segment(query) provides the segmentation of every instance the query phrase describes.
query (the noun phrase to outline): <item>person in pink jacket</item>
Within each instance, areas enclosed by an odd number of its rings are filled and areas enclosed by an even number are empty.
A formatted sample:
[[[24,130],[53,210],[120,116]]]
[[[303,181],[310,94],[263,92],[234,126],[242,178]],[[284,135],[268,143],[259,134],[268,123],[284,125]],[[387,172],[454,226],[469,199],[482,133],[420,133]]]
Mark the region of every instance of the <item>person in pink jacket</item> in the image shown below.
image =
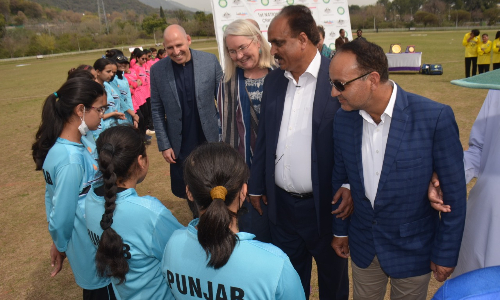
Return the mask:
[[[130,61],[130,68],[133,68],[137,62],[137,56],[141,54],[142,50],[139,48],[135,48],[131,54]]]
[[[132,69],[135,71],[142,84],[135,89],[135,101],[139,108],[142,114],[144,119],[143,125],[146,126],[140,129],[143,130],[150,135],[154,134],[154,127],[151,115],[150,92],[150,87],[149,68],[147,65],[147,55],[145,52],[141,52],[141,53],[137,55],[137,62]]]

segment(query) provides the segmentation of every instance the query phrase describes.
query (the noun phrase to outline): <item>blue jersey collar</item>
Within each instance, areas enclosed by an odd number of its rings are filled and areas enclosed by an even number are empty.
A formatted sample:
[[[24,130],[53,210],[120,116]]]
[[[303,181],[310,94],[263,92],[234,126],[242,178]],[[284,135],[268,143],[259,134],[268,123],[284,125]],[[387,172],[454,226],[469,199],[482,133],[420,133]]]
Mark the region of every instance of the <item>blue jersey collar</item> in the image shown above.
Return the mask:
[[[133,188],[129,188],[121,192],[117,193],[117,197],[116,201],[117,201],[121,200],[118,198],[123,198],[131,196],[137,196],[138,198],[138,195],[135,189]],[[104,201],[104,197],[102,196],[97,195],[94,190],[94,189],[99,187],[103,184],[98,184],[100,185],[93,186],[92,193],[95,198],[100,199],[103,201]]]
[[[196,226],[197,226],[199,222],[199,218],[192,220],[189,224],[187,228],[189,231],[191,233],[197,236],[197,231]],[[250,233],[244,232],[238,232],[237,235],[240,241],[247,240],[251,240],[255,238],[255,235]]]
[[[58,137],[56,141],[58,143],[64,144],[77,146],[82,147],[84,147],[84,145],[80,143],[76,143],[60,137]]]

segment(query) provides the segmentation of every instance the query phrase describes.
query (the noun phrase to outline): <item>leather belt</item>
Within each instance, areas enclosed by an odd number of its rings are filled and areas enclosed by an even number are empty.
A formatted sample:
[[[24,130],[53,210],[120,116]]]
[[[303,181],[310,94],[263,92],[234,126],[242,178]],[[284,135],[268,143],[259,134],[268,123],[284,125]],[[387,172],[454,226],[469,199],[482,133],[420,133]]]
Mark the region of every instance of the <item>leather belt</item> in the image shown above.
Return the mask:
[[[292,197],[301,199],[312,198],[313,198],[313,192],[306,193],[302,193],[286,192]]]

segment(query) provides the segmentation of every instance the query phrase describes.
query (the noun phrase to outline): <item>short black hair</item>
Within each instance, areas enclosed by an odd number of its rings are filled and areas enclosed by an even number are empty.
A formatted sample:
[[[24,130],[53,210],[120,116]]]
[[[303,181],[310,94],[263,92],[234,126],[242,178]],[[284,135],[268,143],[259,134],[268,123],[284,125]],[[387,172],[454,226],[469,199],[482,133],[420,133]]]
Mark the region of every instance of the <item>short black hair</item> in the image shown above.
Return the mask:
[[[318,25],[317,27],[320,34],[324,39],[325,36],[325,31],[323,26],[322,25]]]
[[[301,32],[304,32],[313,45],[317,45],[320,39],[318,29],[315,21],[309,8],[303,5],[291,5],[283,8],[280,12],[276,17],[286,17],[293,37],[297,37]]]
[[[378,45],[367,41],[363,39],[355,39],[354,41],[347,43],[343,44],[341,48],[337,50],[337,54],[344,52],[349,52],[355,55],[357,64],[362,73],[375,72],[379,73],[381,82],[385,82],[389,79],[388,72],[388,61],[385,53],[383,49]]]
[[[473,36],[479,36],[480,32],[478,29],[474,29],[470,31],[475,35]]]
[[[340,34],[342,31],[345,31],[342,27],[339,31]]]

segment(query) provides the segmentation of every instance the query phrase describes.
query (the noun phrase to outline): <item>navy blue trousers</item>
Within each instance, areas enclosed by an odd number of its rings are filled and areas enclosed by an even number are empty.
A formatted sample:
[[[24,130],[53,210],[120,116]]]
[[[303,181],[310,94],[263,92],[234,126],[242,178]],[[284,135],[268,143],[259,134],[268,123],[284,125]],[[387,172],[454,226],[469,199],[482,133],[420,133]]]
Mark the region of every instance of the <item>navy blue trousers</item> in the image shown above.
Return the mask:
[[[318,273],[319,297],[322,300],[347,300],[349,293],[348,264],[347,260],[336,255],[331,246],[333,236],[329,234],[319,235],[317,224],[317,217],[313,198],[301,199],[292,197],[285,191],[276,186],[276,198],[278,210],[277,219],[277,225],[270,224],[271,234],[273,244],[283,250],[289,257],[293,265],[300,277],[304,290],[307,299],[309,299],[312,264],[312,257],[316,261]]]

